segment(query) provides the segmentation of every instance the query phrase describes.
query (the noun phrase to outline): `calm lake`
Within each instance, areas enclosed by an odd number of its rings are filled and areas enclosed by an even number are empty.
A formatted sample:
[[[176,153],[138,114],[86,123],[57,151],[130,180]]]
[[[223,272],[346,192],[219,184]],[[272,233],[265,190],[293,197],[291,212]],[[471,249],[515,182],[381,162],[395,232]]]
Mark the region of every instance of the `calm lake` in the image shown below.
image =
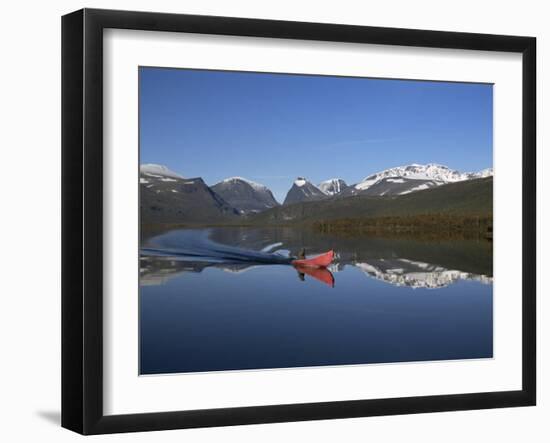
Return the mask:
[[[491,358],[493,354],[493,312],[492,243],[486,240],[421,240],[327,235],[312,230],[288,228],[210,228],[175,230],[143,239],[140,262],[140,374],[152,374],[375,363],[460,359]],[[333,249],[337,256],[329,269],[300,273],[288,263],[288,256],[296,256],[303,247],[309,257]]]

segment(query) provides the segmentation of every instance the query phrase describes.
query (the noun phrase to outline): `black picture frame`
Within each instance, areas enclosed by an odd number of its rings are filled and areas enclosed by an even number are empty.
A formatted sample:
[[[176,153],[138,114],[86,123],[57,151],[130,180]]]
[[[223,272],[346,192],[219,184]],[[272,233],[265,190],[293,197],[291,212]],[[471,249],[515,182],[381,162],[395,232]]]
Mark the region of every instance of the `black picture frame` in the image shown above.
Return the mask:
[[[526,37],[416,30],[207,16],[83,9],[64,16],[62,20],[62,426],[82,434],[95,434],[309,420],[523,406],[536,405],[536,94],[536,38]],[[102,340],[103,192],[103,110],[103,30],[108,28],[309,40],[509,52],[522,54],[523,73],[522,122],[523,259],[522,290],[522,389],[515,391],[467,393],[463,394],[280,405],[117,415],[103,415],[103,344]]]

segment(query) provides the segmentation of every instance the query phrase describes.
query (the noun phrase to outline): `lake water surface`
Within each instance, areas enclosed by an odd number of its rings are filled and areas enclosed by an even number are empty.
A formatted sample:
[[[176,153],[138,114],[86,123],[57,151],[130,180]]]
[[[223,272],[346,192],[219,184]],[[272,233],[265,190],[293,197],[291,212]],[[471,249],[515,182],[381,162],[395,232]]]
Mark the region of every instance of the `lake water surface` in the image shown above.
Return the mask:
[[[447,240],[431,241],[328,235],[305,229],[281,228],[210,228],[173,230],[143,240],[140,261],[140,374],[151,374],[377,363],[458,359],[491,358],[493,354],[493,311],[492,244],[485,240]],[[304,246],[309,257],[333,248],[337,258],[328,270],[299,272],[287,262]]]

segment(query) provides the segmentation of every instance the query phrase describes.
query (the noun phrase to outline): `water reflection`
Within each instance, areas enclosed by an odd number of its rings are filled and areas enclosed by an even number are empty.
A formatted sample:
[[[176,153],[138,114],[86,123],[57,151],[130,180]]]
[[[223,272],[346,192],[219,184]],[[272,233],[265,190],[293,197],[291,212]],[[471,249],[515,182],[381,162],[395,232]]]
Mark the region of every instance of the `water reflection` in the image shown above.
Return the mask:
[[[140,282],[146,286],[164,284],[171,278],[190,272],[199,273],[207,268],[214,267],[233,274],[241,274],[257,267],[279,264],[290,264],[291,259],[303,246],[308,251],[308,255],[314,255],[330,249],[337,251],[333,264],[327,269],[289,268],[289,272],[294,272],[301,281],[307,277],[333,287],[338,278],[336,274],[351,266],[359,269],[367,276],[395,286],[435,289],[442,288],[462,280],[471,280],[486,284],[492,284],[492,246],[491,242],[473,240],[434,241],[430,242],[405,239],[388,239],[361,237],[357,238],[340,238],[305,230],[286,228],[211,228],[207,229],[181,229],[151,237],[143,242],[140,261]]]
[[[140,264],[140,374],[155,374],[271,368],[482,358],[492,358],[493,352],[492,246],[490,242],[470,240],[431,240],[332,236],[309,230],[284,228],[273,229],[213,228],[176,230],[143,237]],[[330,250],[338,252],[334,262],[327,270],[297,269],[289,264],[290,257],[297,255],[302,247],[311,256]]]

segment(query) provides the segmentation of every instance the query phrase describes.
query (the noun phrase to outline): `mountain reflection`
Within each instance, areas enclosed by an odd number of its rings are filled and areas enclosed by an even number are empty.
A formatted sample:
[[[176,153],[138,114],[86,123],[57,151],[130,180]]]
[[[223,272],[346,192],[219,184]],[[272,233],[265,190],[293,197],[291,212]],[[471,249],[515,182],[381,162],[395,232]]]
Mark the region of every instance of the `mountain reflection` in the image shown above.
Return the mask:
[[[355,265],[369,276],[396,286],[406,286],[414,288],[427,288],[432,289],[445,287],[460,280],[473,280],[478,281],[484,284],[492,284],[494,278],[479,274],[475,274],[458,270],[449,269],[433,264],[403,259],[394,259],[390,260],[380,259],[369,262],[354,263]]]
[[[430,289],[446,287],[460,280],[473,280],[485,284],[493,284],[493,277],[457,270],[444,268],[435,264],[413,261],[406,259],[395,259],[389,260],[380,259],[366,262],[335,263],[327,269],[332,275],[344,271],[346,266],[352,266],[358,268],[368,276],[395,286],[405,286],[413,288],[426,288]],[[164,284],[169,280],[186,273],[200,273],[206,268],[213,267],[232,274],[241,274],[263,265],[255,264],[246,265],[238,264],[187,262],[163,258],[159,259],[148,257],[142,257],[140,263],[140,283],[145,286],[158,285]],[[337,280],[337,275],[332,279]]]

